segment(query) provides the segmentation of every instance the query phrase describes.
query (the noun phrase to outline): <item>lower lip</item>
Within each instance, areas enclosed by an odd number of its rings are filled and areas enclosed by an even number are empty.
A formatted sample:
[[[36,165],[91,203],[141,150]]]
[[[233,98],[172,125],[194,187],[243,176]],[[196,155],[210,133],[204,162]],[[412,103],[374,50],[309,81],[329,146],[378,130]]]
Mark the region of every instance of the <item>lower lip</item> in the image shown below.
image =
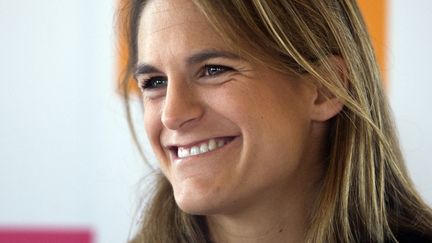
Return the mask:
[[[221,147],[219,147],[211,151],[204,153],[184,158],[180,158],[175,154],[172,155],[173,160],[175,164],[186,163],[199,160],[202,161],[202,160],[215,155],[219,153],[223,153],[226,150],[233,146],[239,140],[240,136],[235,136],[228,142],[223,146]]]

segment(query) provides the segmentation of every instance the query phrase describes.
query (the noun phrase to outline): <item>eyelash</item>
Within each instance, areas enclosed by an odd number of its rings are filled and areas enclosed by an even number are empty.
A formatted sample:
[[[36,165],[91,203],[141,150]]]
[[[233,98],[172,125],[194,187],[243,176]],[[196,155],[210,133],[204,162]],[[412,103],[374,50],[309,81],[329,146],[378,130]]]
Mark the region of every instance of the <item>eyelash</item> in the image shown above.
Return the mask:
[[[201,76],[216,76],[222,74],[226,72],[233,71],[234,69],[230,67],[222,65],[213,65],[207,64],[209,65],[205,65],[203,69],[203,75]],[[210,74],[209,71],[211,69],[217,69],[215,74]]]
[[[155,76],[141,81],[140,80],[139,85],[142,90],[149,89],[155,89],[160,87],[160,85],[164,85],[165,86],[167,81],[165,77],[161,76]]]
[[[230,67],[223,65],[219,65],[205,64],[199,73],[199,77],[214,77],[222,74],[228,72],[233,71],[234,69]],[[155,77],[150,77],[150,78],[139,81],[139,85],[142,90],[151,89],[155,89],[160,88],[167,85],[167,81],[166,77],[162,76],[153,76]],[[210,73],[213,72],[213,74]]]

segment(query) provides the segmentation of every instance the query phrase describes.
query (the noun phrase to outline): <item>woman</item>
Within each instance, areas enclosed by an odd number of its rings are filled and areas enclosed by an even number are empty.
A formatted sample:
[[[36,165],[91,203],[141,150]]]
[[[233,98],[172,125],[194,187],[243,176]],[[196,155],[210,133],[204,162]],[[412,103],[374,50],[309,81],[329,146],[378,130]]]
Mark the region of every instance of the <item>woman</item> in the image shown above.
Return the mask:
[[[126,80],[133,75],[142,91],[146,133],[159,162],[161,173],[141,229],[132,242],[369,242],[432,242],[432,212],[415,190],[407,174],[394,129],[373,51],[358,8],[354,0],[315,1],[311,0],[248,1],[216,0],[130,0],[124,8],[123,19],[128,32],[130,52]],[[129,84],[125,82],[127,102]]]

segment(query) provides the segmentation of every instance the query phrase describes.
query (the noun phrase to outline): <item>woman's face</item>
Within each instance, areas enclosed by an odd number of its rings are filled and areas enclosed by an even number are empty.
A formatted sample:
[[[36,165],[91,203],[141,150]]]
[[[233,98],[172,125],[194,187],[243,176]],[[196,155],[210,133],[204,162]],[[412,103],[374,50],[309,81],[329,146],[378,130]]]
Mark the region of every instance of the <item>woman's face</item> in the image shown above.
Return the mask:
[[[228,213],[262,202],[291,196],[316,177],[316,152],[318,147],[313,139],[314,134],[311,115],[317,90],[304,79],[291,75],[282,74],[238,57],[213,29],[207,20],[189,0],[153,0],[144,8],[139,28],[137,78],[143,90],[145,126],[150,142],[160,164],[161,169],[172,185],[176,201],[181,209],[187,212],[197,214]]]

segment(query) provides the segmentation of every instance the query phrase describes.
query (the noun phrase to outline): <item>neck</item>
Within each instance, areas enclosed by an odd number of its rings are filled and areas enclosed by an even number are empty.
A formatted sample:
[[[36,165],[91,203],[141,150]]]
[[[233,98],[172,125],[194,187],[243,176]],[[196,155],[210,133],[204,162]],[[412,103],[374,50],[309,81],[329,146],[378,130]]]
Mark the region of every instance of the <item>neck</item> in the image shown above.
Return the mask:
[[[317,188],[315,183],[308,183],[303,181],[290,186],[285,185],[284,189],[290,191],[285,193],[280,193],[276,195],[270,195],[270,193],[264,193],[260,196],[260,200],[255,202],[253,206],[239,210],[234,213],[221,215],[208,215],[207,219],[211,235],[216,243],[256,243],[260,242],[277,243],[304,242],[307,228],[308,228],[311,210],[313,208],[317,190],[311,188]]]

